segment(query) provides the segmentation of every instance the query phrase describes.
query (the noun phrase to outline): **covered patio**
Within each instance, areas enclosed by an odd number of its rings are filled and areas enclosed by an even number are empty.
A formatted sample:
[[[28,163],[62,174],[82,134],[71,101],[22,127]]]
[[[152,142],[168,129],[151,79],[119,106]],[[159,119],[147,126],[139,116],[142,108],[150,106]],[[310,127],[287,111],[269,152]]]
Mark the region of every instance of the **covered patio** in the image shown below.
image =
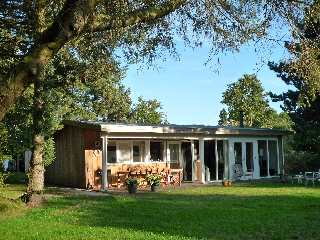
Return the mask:
[[[179,185],[183,182],[208,183],[226,180],[245,180],[277,177],[284,172],[283,137],[291,132],[274,129],[244,128],[195,125],[166,125],[152,126],[98,122],[72,121],[66,121],[63,129],[57,133],[55,140],[57,160],[46,170],[46,179],[48,183],[65,186],[87,188],[99,190],[105,190],[112,187],[118,188],[123,187],[126,179],[130,176],[140,178],[142,183],[146,184],[145,177],[149,174],[159,174],[163,176],[162,185]]]

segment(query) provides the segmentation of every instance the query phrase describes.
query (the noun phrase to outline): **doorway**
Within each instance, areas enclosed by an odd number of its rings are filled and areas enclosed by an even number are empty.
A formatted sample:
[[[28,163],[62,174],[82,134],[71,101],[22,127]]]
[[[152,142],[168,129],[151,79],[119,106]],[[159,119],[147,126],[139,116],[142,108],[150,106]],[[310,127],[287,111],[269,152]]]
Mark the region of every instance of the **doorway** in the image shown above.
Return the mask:
[[[233,147],[234,151],[233,150],[234,158],[234,164],[237,165],[241,166],[241,170],[242,169],[244,174],[247,173],[253,173],[254,171],[254,159],[255,155],[254,148],[255,143],[254,141],[246,140],[237,140],[237,141],[233,143]]]
[[[183,160],[183,180],[186,181],[192,181],[192,155],[191,146],[191,142],[183,142],[181,145],[181,149]]]

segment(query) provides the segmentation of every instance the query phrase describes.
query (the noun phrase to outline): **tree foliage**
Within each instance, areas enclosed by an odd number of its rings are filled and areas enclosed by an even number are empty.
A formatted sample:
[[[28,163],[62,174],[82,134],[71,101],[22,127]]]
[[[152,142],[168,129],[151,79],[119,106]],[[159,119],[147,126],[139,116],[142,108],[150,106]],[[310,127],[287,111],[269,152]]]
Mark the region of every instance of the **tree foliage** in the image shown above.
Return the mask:
[[[287,112],[294,123],[295,134],[292,143],[295,151],[309,152],[311,154],[320,154],[320,97],[317,85],[320,81],[319,69],[320,63],[316,63],[315,61],[319,61],[320,44],[319,40],[320,24],[319,20],[320,16],[319,9],[320,5],[320,1],[315,1],[314,5],[310,9],[306,9],[307,13],[306,18],[300,27],[303,31],[302,41],[294,43],[295,47],[295,52],[291,52],[293,43],[286,45],[287,49],[293,54],[292,61],[283,61],[279,63],[269,63],[270,69],[276,72],[279,78],[290,87],[288,91],[281,94],[271,94],[273,101],[282,102],[282,109]],[[304,43],[314,43],[313,47],[317,47],[317,55],[316,59],[310,59],[311,62],[305,62],[304,64],[308,71],[301,75],[301,71],[291,71],[296,64],[302,64],[305,60],[306,54],[310,57],[309,53],[304,52]],[[309,67],[309,64],[318,64],[318,68]]]
[[[298,83],[293,80],[292,85],[298,84],[299,93],[298,98],[298,104],[303,105],[308,105],[319,96],[320,92],[320,0],[315,0],[312,5],[306,8],[303,20],[300,21],[297,28],[297,33],[292,41],[293,42],[287,42],[286,47],[290,55],[289,60],[283,63],[280,67],[285,68],[285,72],[298,78],[299,79],[304,79]]]
[[[264,90],[258,78],[254,75],[245,75],[234,83],[228,85],[227,90],[223,94],[223,100],[221,101],[226,107],[226,109],[222,109],[219,116],[220,118],[219,125],[224,125],[239,126],[241,114],[243,114],[243,120],[244,126],[249,127],[281,128],[287,129],[291,129],[291,123],[289,118],[286,113],[282,113],[278,114],[275,110],[270,107],[267,99],[267,95]]]
[[[285,16],[292,21],[299,16],[301,7],[308,3],[308,1],[301,3],[294,1],[282,1],[238,0],[234,1],[224,0],[215,1],[179,0],[152,1],[146,0],[131,1],[123,0],[113,1],[91,0],[61,0],[53,1],[43,0],[39,1],[27,0],[12,0],[0,2],[0,66],[0,121],[2,119],[26,88],[30,86],[40,70],[49,63],[63,50],[69,49],[75,56],[82,56],[86,52],[99,53],[109,59],[115,59],[120,54],[126,62],[147,61],[152,61],[166,50],[171,54],[176,54],[174,39],[179,36],[188,44],[192,46],[200,46],[204,40],[211,43],[213,52],[217,50],[237,50],[242,44],[265,35],[273,19],[277,16]]]
[[[162,109],[161,105],[159,101],[155,99],[149,100],[145,100],[141,97],[139,97],[137,102],[133,107],[131,114],[131,122],[132,122],[140,124],[162,124],[167,123],[166,116],[162,111]]]

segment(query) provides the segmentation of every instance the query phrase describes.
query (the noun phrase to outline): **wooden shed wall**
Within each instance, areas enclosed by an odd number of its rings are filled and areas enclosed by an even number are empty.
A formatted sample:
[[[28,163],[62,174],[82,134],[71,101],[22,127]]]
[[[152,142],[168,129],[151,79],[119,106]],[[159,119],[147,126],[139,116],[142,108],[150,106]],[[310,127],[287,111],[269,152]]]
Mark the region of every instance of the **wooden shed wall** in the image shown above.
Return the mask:
[[[85,176],[85,167],[84,144],[84,138],[83,134],[84,130],[78,127],[66,126],[55,136],[56,159],[54,163],[49,166],[46,170],[45,177],[46,183],[51,184],[63,186],[84,188],[86,187]]]

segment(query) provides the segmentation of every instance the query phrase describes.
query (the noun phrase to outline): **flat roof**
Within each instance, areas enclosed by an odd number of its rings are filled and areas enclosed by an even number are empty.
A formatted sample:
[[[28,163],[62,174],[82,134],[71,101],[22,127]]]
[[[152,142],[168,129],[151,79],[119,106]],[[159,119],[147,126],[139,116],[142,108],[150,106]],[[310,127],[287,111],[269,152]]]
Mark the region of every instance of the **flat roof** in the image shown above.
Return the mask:
[[[74,126],[82,128],[96,129],[102,132],[111,133],[142,133],[165,134],[202,134],[209,135],[213,134],[224,135],[276,135],[278,136],[291,134],[292,131],[280,129],[260,128],[233,127],[229,126],[221,126],[199,125],[178,125],[174,124],[154,125],[137,124],[119,123],[92,121],[63,121],[64,125],[70,126]]]

